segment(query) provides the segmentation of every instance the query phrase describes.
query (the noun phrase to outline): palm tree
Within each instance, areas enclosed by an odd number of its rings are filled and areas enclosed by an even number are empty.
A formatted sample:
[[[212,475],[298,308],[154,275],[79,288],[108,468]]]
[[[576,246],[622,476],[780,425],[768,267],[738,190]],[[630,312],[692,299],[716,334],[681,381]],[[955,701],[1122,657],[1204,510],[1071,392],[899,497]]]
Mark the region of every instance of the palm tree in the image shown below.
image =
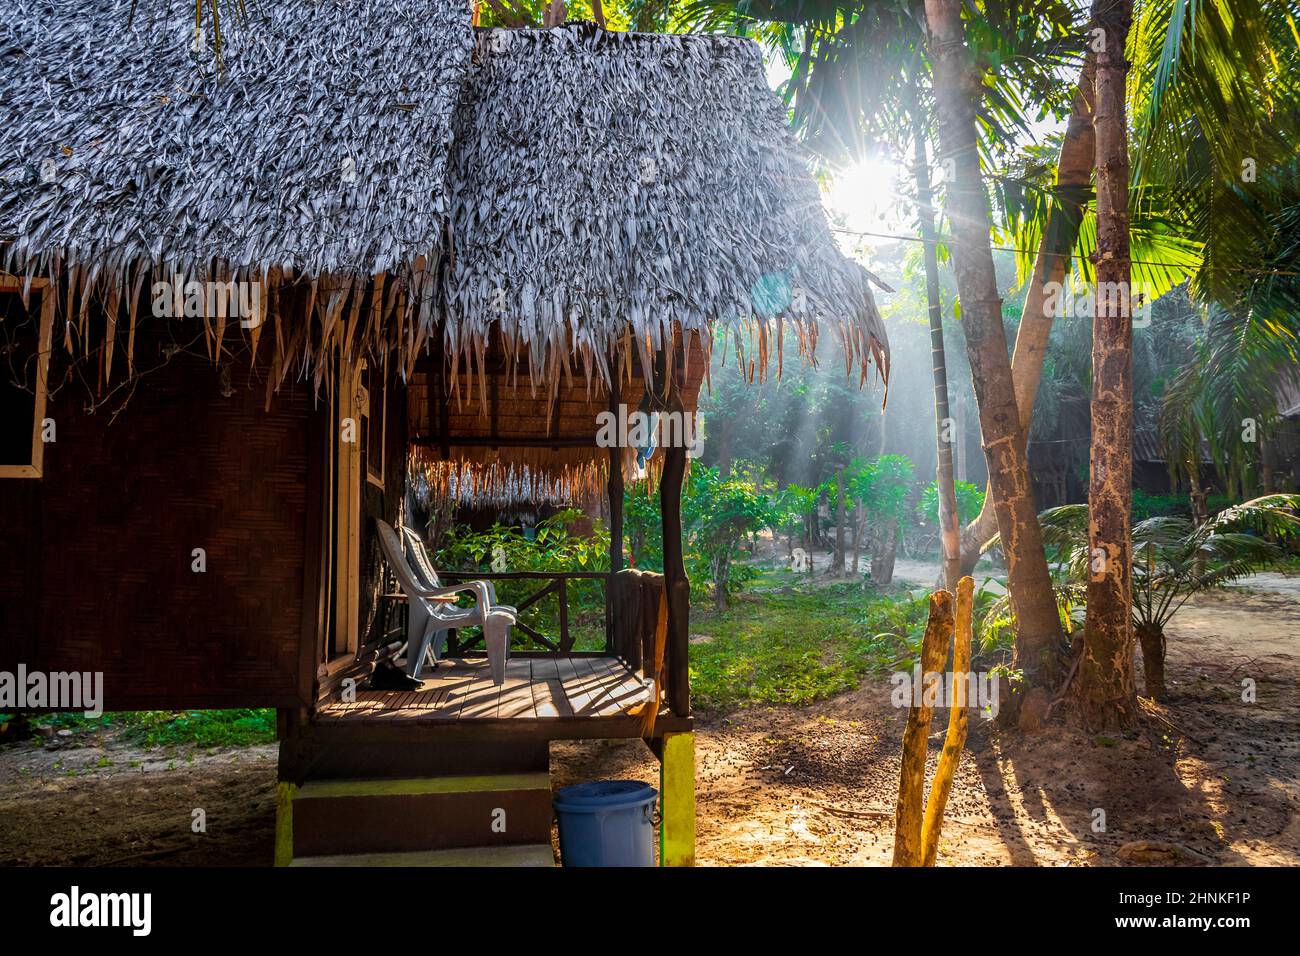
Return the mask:
[[[953,237],[952,253],[968,353],[999,529],[1008,563],[1008,588],[1017,623],[1017,662],[1030,688],[1022,700],[1046,696],[1046,688],[1058,683],[1061,661],[1061,632],[1035,508],[1002,317],[990,239],[990,209],[981,174],[973,94],[979,79],[967,52],[960,0],[925,0],[941,151],[952,165],[953,177],[944,197]]]
[[[953,447],[955,435],[951,419],[938,266],[938,237],[927,153],[927,123],[919,104],[920,96],[914,84],[909,105],[912,116],[913,146],[913,174],[916,191],[917,220],[923,242],[923,256],[930,335],[936,430],[936,483],[944,586],[955,594],[958,581],[962,575],[960,531],[957,510]]]
[[[1159,700],[1165,693],[1166,625],[1194,593],[1225,585],[1252,574],[1280,558],[1283,550],[1271,539],[1290,539],[1300,534],[1300,494],[1279,494],[1260,497],[1226,509],[1203,523],[1179,516],[1157,516],[1139,523],[1132,528],[1131,548],[1134,555],[1131,623],[1142,649],[1146,696]],[[1067,505],[1045,511],[1039,516],[1046,544],[1063,562],[1069,579],[1064,588],[1076,593],[1091,573],[1092,556],[1087,540],[1089,516],[1085,505]]]
[[[1201,298],[1234,304],[1231,328],[1251,323],[1252,307],[1241,305],[1244,278],[1253,290],[1277,296],[1280,275],[1259,283],[1260,267],[1286,246],[1276,240],[1286,220],[1276,210],[1295,206],[1298,174],[1294,143],[1300,133],[1300,49],[1289,4],[1282,0],[1140,0],[1128,53],[1135,66],[1129,84],[1135,151],[1130,197],[1133,274],[1152,300],[1192,275]],[[1087,107],[1075,109],[1058,160],[1057,189],[1037,196],[1063,224],[1060,239],[1073,232],[1077,256],[1090,255],[1097,224],[1086,177],[1077,176],[1077,158],[1092,151]],[[1040,283],[1030,284],[1012,361],[1022,420],[1029,422],[1052,317],[1041,315]],[[962,532],[963,570],[969,572],[995,528],[990,497],[983,510]],[[1040,263],[1047,243],[1032,242],[1045,216],[1033,209],[1011,228],[1017,248],[1037,248]],[[1267,338],[1275,337],[1278,327],[1259,323],[1236,338],[1256,362]],[[1171,462],[1185,462],[1193,440],[1189,426],[1163,437]],[[1169,410],[1170,429],[1189,425],[1194,419],[1186,405]],[[1248,380],[1225,371],[1208,379],[1225,389]],[[1232,335],[1218,337],[1214,347],[1226,349],[1219,364],[1231,365]],[[1196,391],[1191,371],[1181,390],[1185,399]],[[1086,150],[1074,131],[1080,117],[1079,131],[1090,137]],[[1087,62],[1078,94],[1088,93]],[[1073,242],[1057,244],[1052,252],[1069,253]],[[1068,213],[1081,211],[1082,221],[1075,227]],[[1071,195],[1066,189],[1081,184],[1084,192]],[[1218,463],[1228,467],[1226,445]],[[1087,280],[1087,260],[1077,260]],[[1290,315],[1300,311],[1293,295]]]
[[[1293,145],[1300,136],[1300,48],[1292,4],[1278,0],[1145,0],[1132,54],[1138,69],[1134,102],[1146,104],[1136,115],[1137,178],[1169,182],[1182,214],[1182,227],[1205,238],[1204,260],[1192,288],[1209,315],[1197,360],[1185,367],[1166,390],[1160,424],[1161,438],[1173,480],[1188,479],[1197,494],[1202,443],[1207,447],[1229,492],[1248,493],[1253,467],[1265,468],[1260,442],[1276,417],[1275,382],[1296,367],[1300,345],[1300,160]],[[1243,435],[1243,421],[1253,422],[1258,435]]]
[[[1036,398],[1055,315],[1046,307],[1049,288],[1062,285],[1072,272],[1072,253],[1077,244],[1083,219],[1091,198],[1094,142],[1092,119],[1096,57],[1090,50],[1085,57],[1055,169],[1053,189],[1043,194],[1047,202],[1025,225],[1043,223],[1012,355],[1012,370],[1024,442],[1028,441]],[[983,509],[961,532],[959,574],[971,574],[987,542],[997,531],[992,495],[986,491]],[[1023,238],[1028,229],[1012,230],[1026,249],[1032,245]]]
[[[1118,289],[1116,298],[1097,293],[1093,323],[1088,545],[1090,554],[1083,649],[1073,690],[1084,725],[1100,729],[1124,728],[1137,719],[1131,660],[1133,638],[1131,528],[1133,427],[1131,276],[1129,225],[1129,169],[1126,98],[1126,81],[1129,69],[1126,48],[1132,17],[1132,0],[1094,0],[1093,21],[1098,31],[1094,125],[1097,183],[1097,244],[1096,275],[1099,290]]]

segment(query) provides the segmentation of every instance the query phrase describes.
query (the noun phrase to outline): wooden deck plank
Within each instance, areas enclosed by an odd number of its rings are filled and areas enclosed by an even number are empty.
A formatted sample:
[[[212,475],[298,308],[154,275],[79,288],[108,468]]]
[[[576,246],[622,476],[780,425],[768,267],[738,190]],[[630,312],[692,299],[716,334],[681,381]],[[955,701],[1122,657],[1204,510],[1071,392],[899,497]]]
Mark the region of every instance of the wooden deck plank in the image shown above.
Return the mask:
[[[526,659],[510,660],[507,669],[507,676],[499,697],[497,715],[498,719],[522,717],[530,718],[535,716],[535,708],[532,690],[532,664]]]
[[[535,683],[550,680],[559,679],[560,675],[558,659],[553,657],[531,658],[532,666],[532,677]]]
[[[548,719],[564,717],[573,717],[574,713],[565,693],[563,684],[557,677],[532,682],[535,714],[538,719]]]
[[[439,702],[426,719],[441,720],[459,720],[461,709],[474,682],[474,678],[466,677],[457,679],[447,680],[442,688]]]
[[[495,718],[502,687],[493,683],[485,667],[482,674],[476,676],[469,686],[465,701],[461,708],[458,719],[462,720],[484,718]]]
[[[626,668],[622,668],[621,678],[610,685],[608,691],[594,706],[597,716],[614,716],[625,713],[634,706],[647,700],[650,695],[650,689],[639,676]]]
[[[574,662],[575,678],[572,684],[568,681],[565,682],[565,691],[575,714],[582,715],[599,696],[603,690],[602,680],[606,672],[598,659],[576,659]]]
[[[593,673],[599,676],[599,689],[578,713],[599,715],[603,713],[616,714],[621,712],[623,703],[630,707],[636,700],[628,701],[628,695],[637,696],[640,691],[639,684],[629,685],[628,678],[634,676],[622,664],[614,660],[601,660],[593,668]]]

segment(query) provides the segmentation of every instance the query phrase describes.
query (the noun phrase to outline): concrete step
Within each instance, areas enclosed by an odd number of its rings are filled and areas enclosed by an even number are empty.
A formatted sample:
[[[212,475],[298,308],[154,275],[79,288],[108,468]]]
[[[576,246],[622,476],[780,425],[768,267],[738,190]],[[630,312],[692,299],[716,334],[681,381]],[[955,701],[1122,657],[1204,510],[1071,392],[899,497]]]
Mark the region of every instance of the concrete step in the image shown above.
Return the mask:
[[[292,803],[292,845],[294,858],[404,853],[437,850],[549,844],[553,813],[549,777],[545,772],[470,776],[443,776],[390,779],[310,780],[294,793]]]
[[[295,858],[290,865],[297,867],[550,867],[555,865],[551,843],[488,847],[471,847],[442,850],[317,856]]]

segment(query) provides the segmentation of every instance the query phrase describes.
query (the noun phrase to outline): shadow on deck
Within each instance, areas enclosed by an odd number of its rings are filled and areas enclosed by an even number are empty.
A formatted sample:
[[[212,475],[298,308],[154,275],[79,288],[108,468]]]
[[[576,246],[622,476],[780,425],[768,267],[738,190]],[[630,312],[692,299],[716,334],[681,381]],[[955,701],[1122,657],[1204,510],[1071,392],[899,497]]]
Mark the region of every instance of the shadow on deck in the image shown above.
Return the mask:
[[[505,683],[493,684],[485,656],[443,660],[435,670],[427,672],[419,691],[359,690],[354,701],[334,701],[320,705],[312,722],[321,730],[359,727],[394,729],[418,724],[429,729],[485,730],[491,727],[548,739],[577,739],[593,737],[640,737],[640,707],[651,698],[651,685],[616,657],[594,655],[516,655],[508,663]],[[663,707],[656,721],[655,735],[689,729],[690,718],[678,718]]]

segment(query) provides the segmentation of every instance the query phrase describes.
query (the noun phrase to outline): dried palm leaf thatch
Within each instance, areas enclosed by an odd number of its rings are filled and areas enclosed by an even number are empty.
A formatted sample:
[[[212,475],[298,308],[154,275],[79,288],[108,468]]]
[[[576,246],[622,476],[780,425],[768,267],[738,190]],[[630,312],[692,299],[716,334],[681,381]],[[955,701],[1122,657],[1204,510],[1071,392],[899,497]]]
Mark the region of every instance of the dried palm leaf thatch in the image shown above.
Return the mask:
[[[774,353],[779,373],[787,324],[794,331],[798,353],[812,357],[820,323],[842,339],[847,365],[865,381],[870,360],[887,376],[888,341],[864,271],[841,254],[834,241],[804,154],[793,139],[781,103],[768,87],[759,48],[749,40],[725,37],[610,33],[581,23],[541,30],[490,29],[478,32],[474,60],[457,115],[449,181],[453,241],[442,284],[447,349],[469,368],[480,363],[486,328],[499,321],[509,347],[527,356],[533,373],[555,382],[576,355],[588,380],[608,377],[608,357],[616,342],[631,345],[648,380],[654,351],[672,335],[675,322],[684,330],[735,335],[738,346],[749,343],[747,364],[761,376]]]
[[[395,352],[408,378],[420,353],[442,354],[451,366],[450,386],[481,391],[487,346],[499,328],[511,359],[527,356],[529,374],[552,390],[580,366],[588,383],[608,383],[612,364],[636,361],[648,379],[653,354],[677,329],[702,333],[707,351],[715,328],[746,343],[749,366],[761,377],[774,354],[779,372],[789,324],[801,355],[812,356],[821,322],[844,340],[847,368],[865,380],[870,360],[887,375],[887,340],[864,273],[837,251],[806,164],[766,83],[758,47],[741,39],[608,33],[585,25],[474,32],[469,5],[459,0],[287,0],[223,22],[221,57],[195,26],[194,5],[176,0],[0,0],[0,271],[54,280],[61,293],[59,338],[68,350],[102,362],[100,381],[110,379],[117,338],[118,368],[131,371],[137,312],[155,282],[256,283],[264,288],[265,314],[250,329],[206,309],[200,316],[209,354],[219,362],[232,334],[272,363],[267,392],[294,371],[321,384],[336,354]]]
[[[439,260],[446,221],[446,164],[454,110],[473,46],[469,12],[464,0],[292,0],[247,8],[246,19],[223,17],[220,67],[211,36],[197,35],[193,0],[0,0],[0,268],[17,275],[65,278],[65,316],[81,324],[92,298],[112,313],[117,302],[131,302],[131,329],[141,288],[156,280],[265,282],[270,273],[288,281],[328,282],[332,291],[295,319],[315,328],[278,330],[302,358],[314,358],[340,341],[330,324],[356,311],[348,299],[369,301],[374,276],[387,276],[385,308],[364,311],[374,329],[350,330],[357,342],[411,350],[418,338],[397,327],[397,299],[402,299],[409,325],[429,321],[433,285],[426,277]],[[211,322],[209,350],[220,356],[220,329]],[[115,313],[104,336],[117,332]]]
[[[462,506],[511,506],[522,502],[579,506],[588,505],[598,500],[605,487],[607,469],[590,457],[574,456],[568,461],[562,449],[558,454],[537,452],[532,455],[533,461],[525,463],[526,454],[512,454],[508,461],[490,460],[465,454],[450,460],[441,460],[423,449],[413,449],[408,459],[408,474],[421,477],[430,500],[450,501]]]

